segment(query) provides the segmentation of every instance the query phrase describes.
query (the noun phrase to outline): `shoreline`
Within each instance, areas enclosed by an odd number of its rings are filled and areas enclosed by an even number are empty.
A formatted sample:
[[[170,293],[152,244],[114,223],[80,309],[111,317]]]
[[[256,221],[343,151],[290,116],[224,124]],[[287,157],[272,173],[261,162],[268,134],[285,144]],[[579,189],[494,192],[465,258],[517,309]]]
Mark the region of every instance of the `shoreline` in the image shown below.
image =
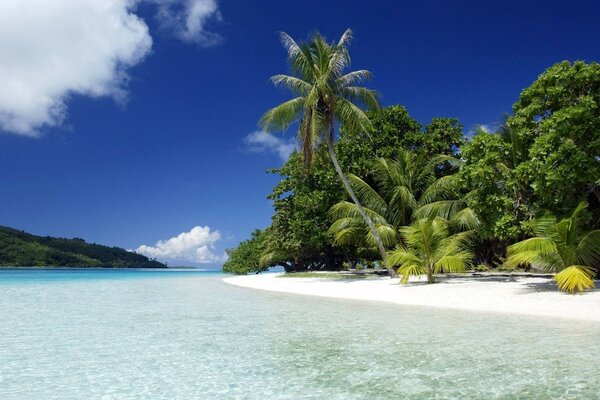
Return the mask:
[[[386,277],[361,280],[357,279],[297,278],[290,277],[278,278],[282,273],[268,273],[257,275],[247,275],[224,278],[225,283],[240,287],[293,294],[364,301],[375,301],[407,306],[419,306],[481,312],[513,314],[567,319],[591,322],[600,322],[600,288],[580,294],[571,295],[560,292],[548,277],[522,277],[490,276],[465,278],[461,277],[439,277],[436,284],[429,285],[418,279],[413,280],[407,285],[398,285],[398,279],[390,279]]]

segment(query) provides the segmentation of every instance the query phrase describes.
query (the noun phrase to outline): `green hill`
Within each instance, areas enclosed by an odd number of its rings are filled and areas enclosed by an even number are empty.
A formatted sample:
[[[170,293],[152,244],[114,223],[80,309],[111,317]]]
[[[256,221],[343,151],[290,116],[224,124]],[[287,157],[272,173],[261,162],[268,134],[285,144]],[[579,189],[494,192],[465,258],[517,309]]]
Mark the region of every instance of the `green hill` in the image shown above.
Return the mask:
[[[166,268],[166,265],[146,257],[117,247],[111,247],[88,243],[78,238],[71,239],[37,236],[11,228],[0,226],[0,266],[4,267],[13,266],[40,266],[63,267],[103,267],[126,268]]]

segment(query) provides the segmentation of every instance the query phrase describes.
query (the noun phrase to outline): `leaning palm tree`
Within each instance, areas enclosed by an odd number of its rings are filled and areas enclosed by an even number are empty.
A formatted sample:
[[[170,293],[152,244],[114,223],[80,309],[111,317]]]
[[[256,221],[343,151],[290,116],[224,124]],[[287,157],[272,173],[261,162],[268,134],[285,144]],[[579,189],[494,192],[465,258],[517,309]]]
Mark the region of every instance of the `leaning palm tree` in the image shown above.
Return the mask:
[[[514,268],[524,264],[549,272],[556,272],[554,279],[560,289],[569,293],[580,292],[594,287],[594,269],[600,265],[600,230],[583,231],[583,223],[582,214],[587,207],[587,203],[581,202],[573,211],[569,217],[558,220],[552,216],[544,216],[533,221],[533,228],[536,236],[514,244],[508,247],[508,257],[505,263],[509,267]]]
[[[305,165],[310,168],[314,151],[318,144],[324,141],[328,148],[330,157],[340,178],[362,217],[371,231],[382,258],[385,262],[386,256],[385,248],[372,220],[362,207],[348,179],[340,167],[334,149],[334,142],[336,137],[335,128],[337,123],[348,132],[362,132],[370,126],[370,121],[360,106],[370,109],[379,108],[375,91],[356,85],[370,78],[371,74],[367,69],[344,73],[350,62],[348,46],[353,34],[348,28],[337,43],[328,43],[324,37],[317,33],[307,42],[299,44],[285,33],[281,33],[281,40],[288,53],[288,57],[292,70],[292,75],[276,75],[271,78],[274,85],[287,87],[296,97],[268,110],[262,117],[259,124],[265,131],[270,132],[280,130],[285,131],[292,123],[299,122],[298,137]]]
[[[464,272],[471,264],[473,255],[468,249],[468,243],[473,231],[462,232],[453,234],[452,222],[440,217],[424,218],[415,221],[412,225],[404,227],[400,230],[404,243],[390,253],[386,261],[389,267],[398,267],[398,272],[401,276],[401,283],[407,283],[411,276],[426,275],[428,284],[434,283],[434,274],[442,272]]]
[[[442,155],[428,159],[409,150],[401,149],[396,159],[377,158],[373,160],[372,176],[373,180],[372,184],[351,173],[349,179],[358,197],[374,224],[385,246],[389,248],[395,246],[402,238],[399,232],[401,227],[408,225],[415,219],[439,217],[448,218],[455,215],[465,221],[465,225],[474,223],[475,215],[466,205],[465,199],[458,198],[458,187],[456,175],[447,175],[440,178],[436,177],[436,169],[441,165],[456,165],[459,161],[451,157]],[[337,244],[365,244],[375,246],[374,238],[361,216],[356,205],[345,200],[332,206],[330,213],[334,221],[329,230]]]

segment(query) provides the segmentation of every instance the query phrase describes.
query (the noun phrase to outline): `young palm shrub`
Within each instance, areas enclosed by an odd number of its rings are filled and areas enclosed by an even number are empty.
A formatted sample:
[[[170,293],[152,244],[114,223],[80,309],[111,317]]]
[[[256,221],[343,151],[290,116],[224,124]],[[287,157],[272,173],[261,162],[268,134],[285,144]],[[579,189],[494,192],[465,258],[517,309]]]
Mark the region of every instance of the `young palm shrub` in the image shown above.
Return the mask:
[[[456,273],[463,272],[471,266],[473,255],[468,249],[470,236],[474,232],[471,230],[453,234],[453,226],[458,221],[449,221],[441,217],[423,218],[416,221],[411,225],[399,229],[404,243],[391,252],[387,259],[388,267],[398,267],[398,272],[401,276],[400,282],[404,284],[413,276],[426,275],[428,284],[434,283],[434,274],[443,273]],[[475,226],[476,220],[470,221]]]
[[[348,132],[362,132],[371,125],[367,116],[361,108],[374,109],[378,108],[376,92],[359,85],[372,76],[368,70],[361,70],[350,72],[345,71],[350,63],[348,48],[353,33],[348,28],[337,43],[328,43],[324,37],[319,34],[314,34],[308,42],[299,44],[285,33],[281,34],[282,42],[288,53],[288,59],[292,69],[292,75],[276,75],[271,78],[275,85],[287,88],[293,93],[295,97],[267,111],[262,117],[259,123],[262,128],[269,132],[286,129],[295,122],[299,122],[298,139],[306,166],[310,167],[315,148],[322,142],[326,143],[330,157],[343,184],[356,206],[359,214],[369,228],[383,261],[387,255],[382,241],[368,213],[364,210],[349,181],[338,162],[334,147],[336,123]]]
[[[594,287],[594,268],[600,264],[600,230],[583,231],[583,222],[582,214],[587,207],[587,203],[581,202],[573,211],[569,217],[558,220],[555,216],[544,216],[533,221],[534,237],[516,243],[508,247],[508,257],[505,263],[509,268],[515,268],[521,265],[529,265],[534,268],[556,273],[554,279],[560,290],[570,293],[580,292]]]

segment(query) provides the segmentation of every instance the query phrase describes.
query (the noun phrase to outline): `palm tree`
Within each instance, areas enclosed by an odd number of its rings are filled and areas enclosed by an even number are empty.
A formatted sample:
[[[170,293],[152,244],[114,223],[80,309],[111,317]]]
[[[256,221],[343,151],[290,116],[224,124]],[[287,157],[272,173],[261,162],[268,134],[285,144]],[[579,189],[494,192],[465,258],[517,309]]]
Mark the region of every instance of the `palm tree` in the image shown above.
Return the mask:
[[[401,283],[407,283],[410,277],[416,275],[426,275],[428,284],[434,283],[434,274],[442,272],[463,272],[471,265],[472,253],[466,248],[472,231],[457,233],[453,234],[451,221],[438,217],[433,218],[423,218],[416,221],[411,225],[401,228],[400,232],[405,243],[390,253],[386,261],[389,267],[399,266],[398,273],[402,276]]]
[[[298,138],[306,167],[310,168],[314,151],[320,142],[325,141],[330,157],[339,176],[362,217],[371,231],[383,261],[387,258],[385,248],[372,220],[362,207],[348,179],[339,165],[334,148],[336,122],[348,132],[362,132],[370,126],[370,121],[359,105],[372,109],[379,108],[375,91],[356,85],[372,77],[367,69],[344,73],[350,62],[348,47],[353,34],[348,28],[337,43],[328,43],[324,37],[317,33],[312,36],[308,42],[298,44],[287,33],[281,33],[281,40],[288,53],[288,57],[292,70],[292,75],[275,75],[271,79],[275,85],[288,88],[296,97],[268,110],[262,117],[259,124],[265,131],[270,132],[280,130],[284,131],[292,124],[299,121]]]
[[[430,218],[438,216],[447,219],[456,214],[457,221],[463,221],[467,228],[475,223],[474,213],[466,207],[465,201],[457,198],[457,184],[455,175],[447,175],[440,178],[436,177],[436,169],[441,165],[456,165],[459,161],[449,156],[438,156],[428,160],[422,155],[418,155],[410,150],[401,149],[396,160],[378,158],[373,161],[372,177],[375,185],[371,185],[359,177],[351,174],[348,177],[357,195],[374,224],[385,246],[389,248],[395,246],[402,238],[399,232],[401,227],[408,225],[415,219],[426,217]],[[332,207],[330,213],[334,221],[329,230],[337,244],[362,244],[366,241],[368,246],[375,246],[374,238],[364,221],[360,216],[356,205],[343,200]]]
[[[508,257],[506,261],[507,266],[513,268],[523,265],[529,265],[535,268],[550,272],[556,272],[554,279],[560,289],[569,293],[573,293],[593,288],[595,274],[593,268],[600,264],[600,230],[583,231],[583,222],[582,214],[587,207],[587,203],[581,202],[572,212],[570,216],[559,220],[552,216],[543,216],[533,221],[533,228],[536,236],[514,244],[508,247]]]

